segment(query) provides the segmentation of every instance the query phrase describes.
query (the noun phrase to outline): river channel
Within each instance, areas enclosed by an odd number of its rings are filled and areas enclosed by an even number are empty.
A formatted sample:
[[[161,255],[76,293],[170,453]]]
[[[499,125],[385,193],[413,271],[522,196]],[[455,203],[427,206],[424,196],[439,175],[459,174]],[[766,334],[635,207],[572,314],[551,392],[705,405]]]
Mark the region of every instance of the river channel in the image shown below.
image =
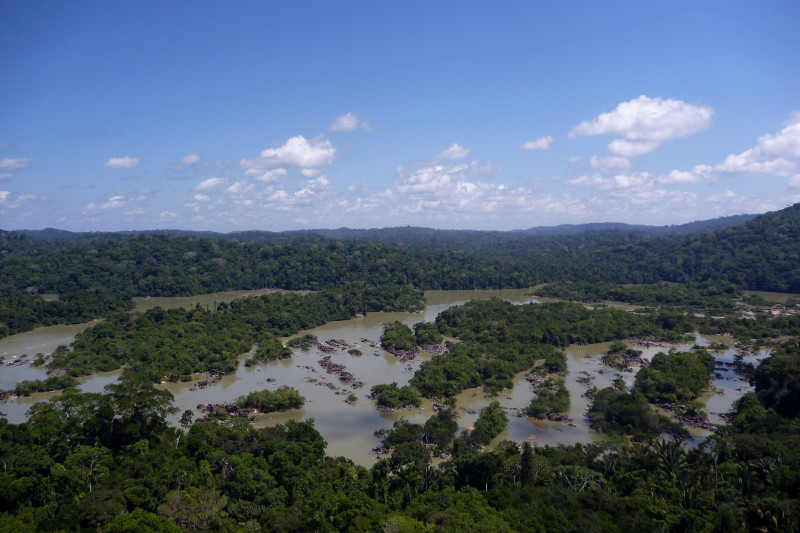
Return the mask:
[[[428,401],[418,409],[378,412],[368,396],[370,388],[376,384],[396,382],[405,386],[427,356],[423,353],[410,362],[402,362],[378,347],[383,323],[398,320],[410,326],[421,321],[433,321],[442,310],[471,300],[498,297],[519,304],[534,302],[529,289],[516,290],[428,291],[426,309],[420,313],[371,313],[367,317],[329,323],[305,332],[315,334],[321,342],[334,339],[347,343],[331,355],[332,361],[343,366],[365,385],[357,390],[343,383],[320,366],[320,361],[326,354],[315,348],[306,351],[295,349],[293,358],[248,368],[241,364],[236,372],[205,388],[199,388],[197,382],[164,384],[159,386],[173,393],[178,413],[170,420],[176,424],[180,413],[188,409],[199,415],[198,405],[232,402],[253,390],[274,389],[284,385],[295,387],[307,400],[301,410],[257,416],[253,424],[259,427],[295,420],[314,419],[315,426],[328,443],[327,454],[344,456],[368,467],[378,458],[370,451],[381,443],[373,434],[377,430],[391,428],[395,420],[402,417],[422,424],[433,412]],[[599,438],[590,430],[586,413],[590,402],[583,396],[588,386],[609,387],[616,377],[622,377],[630,387],[639,368],[620,373],[602,364],[600,357],[608,348],[609,342],[585,346],[571,346],[566,349],[568,371],[564,380],[571,396],[570,422],[539,421],[519,415],[534,396],[523,372],[516,376],[513,388],[502,391],[497,398],[506,409],[509,417],[509,427],[491,443],[490,447],[505,439],[542,445],[570,444],[591,442]],[[68,345],[77,333],[93,323],[46,327],[0,340],[0,353],[6,360],[0,371],[0,389],[10,389],[20,380],[46,378],[44,369],[31,367],[34,353],[51,353],[60,344]],[[719,363],[711,389],[705,397],[710,422],[721,423],[718,413],[727,412],[734,401],[751,388],[724,363],[733,361],[735,351],[729,350],[715,355]],[[234,291],[186,298],[154,298],[137,300],[137,310],[143,310],[158,305],[169,307],[211,306],[215,303],[253,294],[260,291]],[[479,388],[462,392],[457,399],[458,422],[461,428],[473,426],[480,410],[491,401]],[[47,399],[57,393],[41,393],[0,403],[0,410],[11,423],[23,422],[32,403]],[[117,372],[87,377],[79,387],[85,392],[98,392],[117,379]],[[646,360],[669,348],[635,346]],[[352,405],[345,401],[351,392],[358,398]],[[708,432],[693,430],[697,438],[707,436]],[[353,346],[363,355],[352,355],[347,352]],[[697,343],[705,344],[706,340],[698,336]],[[21,354],[29,355],[21,364]]]

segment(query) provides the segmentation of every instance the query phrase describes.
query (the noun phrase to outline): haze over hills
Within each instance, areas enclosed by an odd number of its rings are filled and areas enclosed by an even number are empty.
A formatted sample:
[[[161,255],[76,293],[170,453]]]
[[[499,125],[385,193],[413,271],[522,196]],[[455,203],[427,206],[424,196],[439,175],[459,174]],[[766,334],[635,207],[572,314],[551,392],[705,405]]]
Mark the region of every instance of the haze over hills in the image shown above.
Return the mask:
[[[444,230],[412,226],[358,229],[347,228],[298,230],[277,232],[258,230],[227,232],[200,231],[173,229],[107,232],[75,232],[54,228],[47,228],[40,230],[19,229],[10,231],[39,239],[52,240],[66,240],[84,238],[106,238],[122,235],[166,235],[176,237],[209,237],[247,241],[260,241],[273,239],[278,236],[311,234],[332,238],[358,238],[390,241],[408,239],[426,239],[436,237],[446,240],[448,236],[468,237],[483,234],[496,236],[505,234],[518,235],[553,236],[614,232],[645,236],[687,235],[711,232],[739,225],[757,217],[755,214],[742,214],[675,225],[655,226],[608,222],[601,223],[565,224],[554,226],[539,226],[522,230],[500,231],[472,230]]]

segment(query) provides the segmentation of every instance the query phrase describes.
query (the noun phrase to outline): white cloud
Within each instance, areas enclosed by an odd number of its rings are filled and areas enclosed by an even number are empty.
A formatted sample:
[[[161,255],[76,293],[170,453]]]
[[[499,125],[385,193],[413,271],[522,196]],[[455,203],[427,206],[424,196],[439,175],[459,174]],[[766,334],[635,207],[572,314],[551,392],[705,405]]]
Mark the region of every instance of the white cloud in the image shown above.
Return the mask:
[[[253,176],[254,181],[266,183],[275,182],[279,181],[288,174],[287,170],[283,168],[278,168],[270,170],[263,172],[258,169],[251,169],[245,172],[244,175]],[[255,170],[255,172],[251,172],[251,170]]]
[[[650,175],[645,172],[630,174],[619,174],[609,178],[606,178],[599,174],[588,175],[566,181],[569,185],[593,188],[600,190],[619,190],[639,188],[649,186],[652,182]]]
[[[0,214],[7,214],[7,210],[16,209],[29,202],[37,198],[36,195],[30,194],[15,195],[9,191],[0,191]],[[42,197],[39,199],[43,200],[46,198]]]
[[[457,192],[463,192],[464,188],[463,184],[468,182],[475,181],[483,177],[489,177],[496,174],[498,170],[491,166],[476,161],[469,164],[447,165],[436,165],[424,167],[400,174],[396,187],[397,192],[404,194],[442,194],[447,195]]]
[[[689,136],[710,127],[714,110],[709,107],[696,106],[679,100],[656,98],[650,98],[643,95],[630,101],[620,103],[614,111],[603,113],[591,121],[586,121],[572,128],[569,137],[574,137],[590,135],[619,134],[630,140],[661,141]]]
[[[194,154],[190,154],[183,157],[179,163],[183,166],[189,166],[201,161],[201,156]]]
[[[196,190],[203,191],[211,189],[219,185],[227,182],[226,178],[217,177],[213,177],[202,181],[196,186]]]
[[[27,168],[33,161],[32,159],[18,158],[4,158],[0,160],[0,171],[11,172]]]
[[[251,193],[255,189],[254,185],[243,182],[237,182],[225,189],[225,193],[229,194],[238,195],[246,193]]]
[[[729,155],[721,164],[716,165],[714,169],[719,172],[735,174],[754,173],[762,173],[783,176],[791,176],[796,173],[800,159],[800,113],[794,112],[785,127],[778,133],[774,135],[765,135],[759,138],[755,147],[738,154]]]
[[[15,171],[21,170],[29,167],[32,163],[34,159],[18,158],[4,158],[0,160],[0,181],[9,179],[13,177]]]
[[[368,131],[372,131],[372,127],[369,122],[361,119],[358,115],[349,112],[337,117],[329,126],[328,131],[332,132],[343,131],[353,131],[360,128]]]
[[[648,153],[654,150],[660,143],[653,141],[631,141],[623,139],[618,139],[611,142],[608,146],[609,152],[617,156],[626,157],[632,157]]]
[[[707,165],[701,164],[702,165],[697,165],[690,171],[673,170],[669,174],[659,177],[657,181],[662,184],[688,184],[700,182],[712,178],[713,168]]]
[[[789,185],[793,187],[800,183],[800,127],[800,113],[795,112],[782,130],[776,134],[762,136],[757,139],[756,146],[741,153],[728,155],[723,162],[712,166],[704,164],[697,165],[690,171],[674,170],[667,174],[658,178],[658,182],[664,184],[688,184],[713,179],[720,174],[767,174],[790,178]]]
[[[314,168],[331,164],[335,158],[337,150],[329,141],[318,138],[307,140],[304,136],[298,135],[287,140],[285,144],[277,148],[270,148],[262,151],[260,157],[248,160],[244,158],[239,164],[251,171],[259,171],[263,172],[269,169],[284,167]]]
[[[303,183],[298,191],[295,192],[293,196],[296,202],[305,203],[309,203],[314,199],[326,193],[331,188],[329,179],[323,175],[315,179],[309,180]]]
[[[451,146],[437,155],[437,159],[442,160],[454,160],[463,158],[468,156],[471,150],[457,143],[453,143]]]
[[[551,136],[545,136],[532,141],[528,141],[522,144],[519,148],[522,150],[549,150],[555,139]]]
[[[113,157],[106,162],[102,165],[106,168],[123,169],[127,169],[135,167],[140,164],[140,159],[137,157],[127,156],[122,157]]]
[[[194,196],[194,200],[198,202],[208,202],[212,199],[209,195],[203,194],[199,194],[199,193]]]
[[[183,157],[182,157],[180,161],[176,163],[171,163],[167,166],[174,172],[179,172],[185,169],[190,168],[194,170],[198,170],[196,164],[202,161],[202,157],[197,154],[189,154]]]
[[[84,214],[91,212],[104,211],[121,207],[129,203],[132,200],[124,195],[117,195],[112,197],[107,201],[101,204],[91,203],[87,204],[82,210]]]
[[[589,165],[593,168],[597,168],[605,172],[620,172],[629,170],[631,166],[630,162],[627,158],[618,156],[611,155],[602,157],[592,156],[589,161]]]

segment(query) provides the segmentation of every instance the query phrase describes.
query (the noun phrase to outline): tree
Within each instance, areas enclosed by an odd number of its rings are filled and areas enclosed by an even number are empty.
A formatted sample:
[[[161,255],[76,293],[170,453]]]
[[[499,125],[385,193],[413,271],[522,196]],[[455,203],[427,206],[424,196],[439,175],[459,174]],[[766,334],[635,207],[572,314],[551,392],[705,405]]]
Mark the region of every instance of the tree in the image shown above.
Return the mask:
[[[481,444],[488,445],[490,441],[504,430],[508,422],[508,418],[499,402],[493,401],[486,407],[482,409],[475,424],[475,428],[470,435],[472,439]]]
[[[81,446],[74,452],[68,456],[64,463],[65,466],[73,471],[85,480],[89,493],[93,492],[93,486],[99,481],[108,475],[113,465],[113,456],[108,448],[96,446]]]
[[[116,517],[102,527],[103,533],[181,533],[181,529],[166,518],[140,509],[137,509],[132,512],[120,515]]]
[[[209,529],[212,523],[220,518],[223,510],[227,502],[227,498],[218,491],[210,488],[206,489],[195,487],[191,487],[187,489],[172,491],[167,494],[166,502],[158,507],[159,513],[183,528],[196,531],[205,531]]]
[[[118,383],[107,385],[106,390],[111,399],[115,414],[113,430],[117,445],[127,444],[144,438],[148,438],[166,427],[166,417],[174,399],[173,395],[169,391],[155,389],[151,380],[144,376],[134,373],[122,373]]]

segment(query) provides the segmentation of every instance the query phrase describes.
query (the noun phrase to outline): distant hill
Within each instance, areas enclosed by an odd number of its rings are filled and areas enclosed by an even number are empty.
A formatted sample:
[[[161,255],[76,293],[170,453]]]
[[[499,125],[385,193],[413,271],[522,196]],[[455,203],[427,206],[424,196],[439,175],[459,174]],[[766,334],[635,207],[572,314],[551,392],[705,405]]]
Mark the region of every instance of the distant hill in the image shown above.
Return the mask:
[[[748,222],[758,216],[753,214],[742,214],[701,221],[697,221],[679,225],[658,226],[636,225],[621,223],[606,223],[566,224],[555,226],[545,226],[530,228],[518,232],[530,235],[572,235],[593,232],[619,232],[651,236],[683,235],[709,233]]]
[[[248,231],[225,234],[176,230],[105,233],[73,233],[54,229],[14,232],[0,231],[0,284],[42,292],[93,289],[122,291],[137,295],[185,295],[224,290],[268,287],[315,290],[350,283],[384,284],[389,283],[411,284],[424,289],[459,289],[528,287],[555,281],[630,283],[727,281],[745,289],[800,293],[800,204],[760,216],[744,215],[663,227],[610,224],[567,225],[510,232],[443,230],[416,227],[310,230],[283,232]]]
[[[108,232],[74,232],[52,228],[40,230],[14,230],[19,234],[43,240],[75,240],[80,239],[103,240],[128,235],[163,235],[173,237],[206,237],[235,240],[246,242],[266,242],[306,236],[319,236],[334,239],[360,239],[387,242],[463,242],[473,240],[487,240],[515,238],[521,235],[542,236],[575,235],[587,233],[621,233],[640,236],[657,236],[703,234],[739,225],[754,219],[759,215],[744,214],[678,225],[662,226],[637,225],[622,223],[593,223],[535,227],[523,230],[501,231],[471,230],[443,230],[411,226],[362,229],[343,228],[333,229],[313,229],[276,232],[256,230],[230,232],[226,233],[172,229]]]

